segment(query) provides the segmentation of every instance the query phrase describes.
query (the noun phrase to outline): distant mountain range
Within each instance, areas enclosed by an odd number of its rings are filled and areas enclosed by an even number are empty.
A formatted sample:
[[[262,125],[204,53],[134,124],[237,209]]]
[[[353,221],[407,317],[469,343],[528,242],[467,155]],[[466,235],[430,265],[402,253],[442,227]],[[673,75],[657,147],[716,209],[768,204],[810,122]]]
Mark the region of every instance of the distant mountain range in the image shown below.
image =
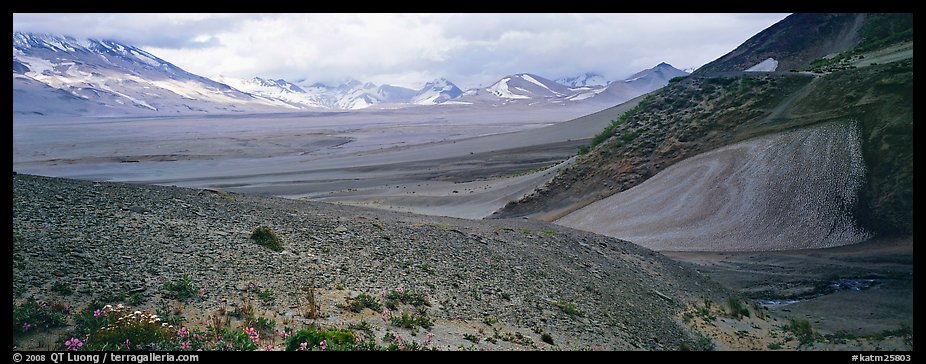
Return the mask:
[[[535,74],[523,73],[507,76],[488,87],[464,91],[447,79],[435,79],[417,90],[388,84],[380,85],[351,79],[337,85],[299,83],[258,77],[243,79],[221,76],[211,79],[187,72],[166,61],[136,47],[109,40],[78,39],[67,36],[13,32],[13,114],[93,115],[100,116],[120,115],[258,112],[296,110],[351,110],[369,108],[395,108],[425,105],[452,104],[470,104],[478,106],[498,106],[511,104],[536,105],[563,105],[581,103],[599,106],[612,106],[666,85],[670,78],[688,74],[664,63],[638,73],[625,80],[612,82],[595,73],[586,73],[553,81]]]
[[[601,75],[585,74],[572,78],[566,79],[570,84],[581,85],[572,87],[555,82],[537,75],[524,73],[507,76],[487,88],[467,90],[458,100],[459,102],[474,103],[488,103],[494,105],[520,103],[531,105],[542,103],[561,105],[581,103],[605,106],[613,106],[654,90],[666,85],[670,79],[689,74],[663,62],[653,68],[641,71],[624,80],[611,82],[602,82]]]
[[[386,106],[429,105],[445,103],[461,95],[464,92],[451,82],[443,78],[437,79],[427,83],[419,90],[390,85],[376,85],[372,83],[365,83],[352,79],[335,86],[318,83],[300,86],[281,79],[275,80],[268,80],[257,77],[247,80],[218,76],[216,80],[248,93],[272,99],[277,99],[304,108],[341,109],[361,109],[376,105]]]

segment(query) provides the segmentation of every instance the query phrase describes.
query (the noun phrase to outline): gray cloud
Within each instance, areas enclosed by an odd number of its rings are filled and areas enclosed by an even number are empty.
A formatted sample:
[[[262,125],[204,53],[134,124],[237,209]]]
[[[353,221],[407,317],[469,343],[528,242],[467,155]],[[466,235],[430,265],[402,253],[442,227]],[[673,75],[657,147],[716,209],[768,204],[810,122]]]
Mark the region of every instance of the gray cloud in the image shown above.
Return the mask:
[[[256,76],[329,82],[336,82],[349,77],[381,83],[387,82],[409,86],[417,86],[435,77],[446,77],[465,88],[490,83],[510,73],[528,72],[554,78],[590,71],[599,72],[612,79],[619,79],[664,61],[681,68],[702,65],[728,52],[756,33],[783,18],[786,14],[13,14],[13,30],[72,35],[78,37],[114,39],[139,46],[189,71],[207,76],[223,75],[244,78]]]

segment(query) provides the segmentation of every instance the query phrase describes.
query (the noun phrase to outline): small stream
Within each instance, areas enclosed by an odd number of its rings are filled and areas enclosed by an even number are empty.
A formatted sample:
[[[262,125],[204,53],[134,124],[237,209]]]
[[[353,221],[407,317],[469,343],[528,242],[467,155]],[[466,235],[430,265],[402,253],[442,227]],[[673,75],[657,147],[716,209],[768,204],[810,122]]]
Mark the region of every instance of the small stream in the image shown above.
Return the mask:
[[[778,306],[789,305],[806,300],[841,291],[860,291],[872,288],[882,283],[882,279],[868,278],[841,278],[829,282],[827,285],[818,288],[810,292],[793,297],[785,298],[778,298],[756,299],[755,302],[761,305],[770,306]]]

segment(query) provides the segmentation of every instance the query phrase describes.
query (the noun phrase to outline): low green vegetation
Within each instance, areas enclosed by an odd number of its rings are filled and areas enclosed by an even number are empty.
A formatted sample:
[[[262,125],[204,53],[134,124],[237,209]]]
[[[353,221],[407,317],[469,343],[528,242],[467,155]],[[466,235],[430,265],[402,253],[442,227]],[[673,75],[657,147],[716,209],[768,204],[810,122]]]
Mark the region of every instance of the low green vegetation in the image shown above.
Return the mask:
[[[703,299],[703,306],[696,306],[696,312],[700,317],[706,321],[710,322],[716,320],[716,316],[712,312],[712,301],[709,299]]]
[[[586,152],[610,138],[616,134],[619,127],[625,123],[629,119],[636,114],[647,107],[652,100],[652,95],[645,98],[637,105],[627,111],[619,117],[611,122],[604,130],[593,137],[590,145]]]
[[[315,349],[339,351],[353,350],[357,345],[353,332],[345,330],[328,330],[317,328],[312,328],[298,331],[287,339],[286,351],[305,351]],[[325,348],[322,348],[323,341]]]
[[[732,297],[728,299],[728,306],[730,315],[735,318],[738,319],[742,317],[750,317],[750,312],[747,307],[743,306],[740,300]]]
[[[817,336],[813,330],[809,321],[807,320],[796,320],[792,318],[784,328],[784,330],[792,333],[798,340],[801,346],[813,344],[815,341]]]
[[[375,312],[381,311],[383,306],[379,299],[373,296],[361,293],[354,297],[345,297],[345,304],[344,308],[352,312],[359,313],[365,308],[369,308]]]
[[[551,334],[546,332],[545,332],[541,334],[541,340],[546,343],[550,345],[555,345],[554,342],[554,340]]]
[[[477,344],[481,341],[479,337],[473,334],[468,333],[464,333],[463,335],[464,339],[465,339],[472,342]]]
[[[273,251],[280,252],[283,250],[283,245],[281,239],[277,235],[270,227],[260,226],[253,231],[250,237],[250,239],[255,241],[256,243]]]
[[[673,84],[680,82],[683,80],[688,78],[690,76],[678,76],[670,79],[668,82],[670,85]]]
[[[13,322],[13,336],[40,331],[63,326],[66,324],[66,318],[69,313],[70,308],[58,303],[50,304],[30,301],[20,304],[14,304],[12,308]]]
[[[256,288],[256,292],[258,297],[265,305],[269,305],[273,303],[275,300],[275,296],[273,292],[269,289],[266,289]]]
[[[51,291],[59,294],[65,296],[72,295],[73,291],[72,285],[61,281],[57,280],[51,285]]]
[[[715,350],[716,346],[712,340],[708,337],[699,332],[696,332],[696,340],[694,344],[693,349],[697,351],[711,351]]]
[[[197,295],[197,291],[193,286],[191,277],[188,275],[182,275],[181,277],[175,280],[166,280],[163,284],[164,291],[166,296],[172,298],[185,302],[190,300]]]
[[[557,302],[557,306],[565,313],[568,315],[581,317],[585,314],[578,310],[574,304],[566,302],[561,300],[561,301]]]
[[[894,14],[869,14],[867,20],[859,31],[861,38],[860,44],[856,47],[856,52],[863,52],[878,49],[893,44],[913,40],[913,13],[896,13]]]
[[[524,176],[544,171],[554,167],[559,163],[554,163],[552,164],[543,166],[524,171],[519,172],[506,176],[506,178],[508,178]]]
[[[399,289],[391,290],[384,295],[385,302],[385,306],[391,310],[396,310],[399,303],[414,306],[415,308],[422,309],[426,306],[430,307],[431,305],[423,293],[410,290],[405,290],[401,288],[397,288]]]

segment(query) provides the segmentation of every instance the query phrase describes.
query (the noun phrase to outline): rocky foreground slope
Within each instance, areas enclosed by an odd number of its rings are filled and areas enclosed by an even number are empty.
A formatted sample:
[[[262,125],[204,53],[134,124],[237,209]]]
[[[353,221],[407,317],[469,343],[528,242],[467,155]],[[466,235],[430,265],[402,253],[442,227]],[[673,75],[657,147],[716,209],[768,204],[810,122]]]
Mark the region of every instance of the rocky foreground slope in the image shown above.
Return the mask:
[[[368,308],[357,314],[336,306],[363,292],[372,296],[397,288],[424,293],[431,306],[427,313],[434,319],[432,346],[442,349],[572,349],[579,348],[672,350],[694,346],[697,337],[679,318],[687,305],[708,298],[720,303],[730,293],[699,274],[659,254],[621,240],[528,220],[464,220],[282,199],[232,194],[218,191],[83,181],[13,174],[13,304],[29,301],[66,303],[78,310],[91,301],[114,304],[122,302],[155,313],[169,306],[190,327],[204,326],[206,318],[256,306],[258,315],[298,329],[314,324],[327,325],[369,323],[378,338],[388,331],[410,337],[415,330],[396,327]],[[163,282],[177,279],[187,274],[200,295],[185,303],[168,297]],[[259,226],[269,226],[283,239],[284,251],[275,253],[249,239],[252,231]],[[59,349],[58,337],[23,336],[14,338],[22,348]],[[300,310],[308,288],[314,288],[321,318],[306,319]],[[515,340],[488,340],[494,336],[524,338]],[[70,337],[70,327],[52,333]],[[464,339],[464,335],[476,336],[478,344]],[[229,326],[243,325],[234,318]],[[541,337],[547,333],[553,346]]]

